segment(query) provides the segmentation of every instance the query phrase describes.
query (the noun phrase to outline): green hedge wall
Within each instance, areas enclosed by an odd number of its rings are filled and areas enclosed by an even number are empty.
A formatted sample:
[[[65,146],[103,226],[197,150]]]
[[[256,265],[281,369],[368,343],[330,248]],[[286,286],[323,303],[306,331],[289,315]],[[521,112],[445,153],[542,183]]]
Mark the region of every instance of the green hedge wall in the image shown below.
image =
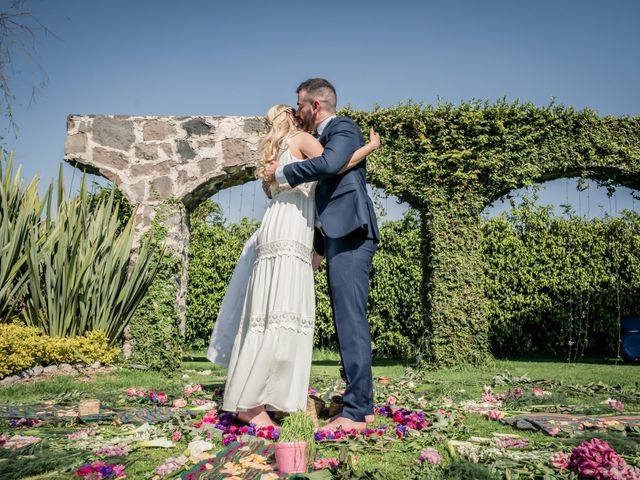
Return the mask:
[[[624,212],[623,217],[586,220],[572,214],[567,220],[553,215],[547,209],[526,203],[519,208],[488,221],[483,226],[483,249],[485,264],[485,291],[489,300],[490,338],[493,351],[498,354],[531,354],[562,355],[573,361],[583,355],[617,356],[619,343],[619,321],[621,317],[640,314],[640,217],[635,212]]]
[[[372,126],[381,133],[384,147],[369,158],[368,180],[420,211],[422,223],[423,303],[428,324],[427,352],[430,361],[438,366],[481,364],[489,357],[489,303],[482,284],[481,211],[493,201],[514,189],[550,179],[571,176],[591,177],[607,184],[620,184],[640,189],[640,117],[601,117],[591,110],[578,111],[558,104],[541,107],[528,103],[500,101],[493,104],[481,100],[456,104],[423,105],[410,103],[366,112],[346,109],[341,112],[353,118],[365,132]]]
[[[537,206],[526,199],[521,206],[481,223],[481,274],[478,280],[487,295],[486,317],[492,353],[503,355],[541,354],[576,359],[583,355],[617,356],[619,342],[619,317],[640,313],[640,215],[626,211],[622,217],[587,220],[572,214],[566,219],[552,214],[549,208]],[[424,315],[422,254],[424,250],[422,225],[417,211],[410,210],[401,221],[383,223],[381,230],[381,244],[374,257],[370,284],[369,313],[375,356],[412,358],[427,351],[432,322]],[[193,348],[205,347],[235,263],[244,243],[258,225],[247,221],[226,228],[221,220],[203,221],[212,208],[219,212],[218,207],[209,204],[199,209],[192,221],[187,320],[187,344]],[[316,273],[317,311],[315,341],[317,347],[336,348],[324,267]]]

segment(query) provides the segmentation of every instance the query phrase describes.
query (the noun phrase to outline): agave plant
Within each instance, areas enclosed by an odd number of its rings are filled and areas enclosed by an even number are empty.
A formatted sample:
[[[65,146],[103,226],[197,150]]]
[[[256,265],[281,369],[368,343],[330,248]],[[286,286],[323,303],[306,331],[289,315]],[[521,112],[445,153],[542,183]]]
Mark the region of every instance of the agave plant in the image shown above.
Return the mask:
[[[38,227],[43,205],[40,201],[38,193],[38,179],[34,178],[25,189],[21,174],[21,166],[13,175],[13,154],[10,154],[4,173],[0,163],[0,321],[5,322],[16,314],[15,309],[19,301],[19,293],[27,277],[27,252],[26,247],[29,233]],[[0,158],[4,158],[4,151],[0,151]],[[46,195],[45,200],[50,197]]]
[[[134,226],[132,217],[120,231],[118,217],[119,211],[113,200],[113,194],[99,202],[92,209],[85,176],[81,180],[78,195],[66,199],[61,168],[57,192],[58,205],[56,215],[52,219],[49,210],[39,229],[34,229],[28,239],[27,274],[25,299],[27,323],[36,326],[49,335],[63,337],[80,335],[87,331],[102,330],[107,334],[112,344],[118,340],[153,280],[157,269],[152,263],[154,247],[149,241],[143,241],[136,253],[136,262],[131,262]]]

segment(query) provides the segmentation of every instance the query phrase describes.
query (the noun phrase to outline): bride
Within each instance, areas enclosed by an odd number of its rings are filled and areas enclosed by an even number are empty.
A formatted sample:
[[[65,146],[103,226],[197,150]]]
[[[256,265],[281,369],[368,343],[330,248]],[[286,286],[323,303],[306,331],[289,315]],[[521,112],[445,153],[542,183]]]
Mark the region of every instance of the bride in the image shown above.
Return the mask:
[[[314,182],[295,187],[271,185],[272,200],[265,213],[260,227],[246,243],[232,277],[213,330],[207,357],[211,361],[229,369],[222,408],[227,411],[236,412],[240,420],[260,427],[274,425],[266,410],[289,412],[305,410],[312,358],[315,311],[315,293],[313,273],[323,258],[313,251],[315,209]],[[293,108],[285,105],[275,105],[269,109],[266,118],[269,129],[260,146],[261,172],[266,165],[276,160],[282,165],[321,155],[324,148],[313,136],[301,130]],[[360,162],[380,145],[379,135],[371,129],[370,142],[356,151],[338,174],[342,174]]]

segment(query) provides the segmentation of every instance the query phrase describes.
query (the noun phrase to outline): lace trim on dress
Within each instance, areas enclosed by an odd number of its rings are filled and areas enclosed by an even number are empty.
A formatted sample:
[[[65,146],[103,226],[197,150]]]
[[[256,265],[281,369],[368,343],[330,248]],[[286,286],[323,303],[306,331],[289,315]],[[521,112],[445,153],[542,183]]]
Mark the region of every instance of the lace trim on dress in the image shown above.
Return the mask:
[[[271,331],[283,329],[293,330],[304,335],[313,334],[314,326],[314,318],[304,316],[299,313],[289,312],[271,312],[268,314],[262,314],[254,315],[249,318],[248,331],[262,333],[266,331]]]
[[[271,242],[264,243],[256,247],[256,262],[264,258],[273,258],[279,256],[294,256],[305,262],[310,264],[312,259],[313,253],[312,249],[301,243],[294,240],[279,240]]]

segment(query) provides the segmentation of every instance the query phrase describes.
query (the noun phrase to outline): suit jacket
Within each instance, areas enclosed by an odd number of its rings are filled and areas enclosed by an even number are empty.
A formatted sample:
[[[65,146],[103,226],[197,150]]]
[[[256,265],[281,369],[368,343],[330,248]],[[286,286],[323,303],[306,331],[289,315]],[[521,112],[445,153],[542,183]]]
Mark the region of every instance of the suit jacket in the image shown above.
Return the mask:
[[[322,134],[318,139],[324,147],[323,155],[303,161],[284,165],[283,173],[292,187],[302,183],[317,181],[315,200],[323,235],[332,238],[340,238],[353,234],[362,234],[364,238],[379,239],[379,232],[372,200],[366,191],[366,159],[350,170],[338,176],[338,172],[358,148],[364,145],[364,139],[361,130],[349,117],[335,117],[325,128]]]

